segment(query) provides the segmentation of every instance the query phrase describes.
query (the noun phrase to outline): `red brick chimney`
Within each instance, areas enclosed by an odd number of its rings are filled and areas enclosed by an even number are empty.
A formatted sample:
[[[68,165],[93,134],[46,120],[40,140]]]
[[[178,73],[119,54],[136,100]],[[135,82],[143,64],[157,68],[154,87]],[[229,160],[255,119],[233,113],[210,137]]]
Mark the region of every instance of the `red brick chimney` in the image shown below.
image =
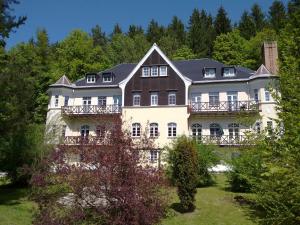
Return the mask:
[[[277,42],[275,41],[267,41],[263,43],[263,62],[266,67],[272,74],[277,75],[278,73],[278,55]]]

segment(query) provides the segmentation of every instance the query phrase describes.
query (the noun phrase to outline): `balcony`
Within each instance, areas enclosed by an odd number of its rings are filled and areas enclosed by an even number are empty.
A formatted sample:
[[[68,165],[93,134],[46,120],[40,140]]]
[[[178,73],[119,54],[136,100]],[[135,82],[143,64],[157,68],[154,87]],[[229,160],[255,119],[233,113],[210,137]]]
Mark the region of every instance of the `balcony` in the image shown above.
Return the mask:
[[[99,105],[90,105],[70,106],[62,106],[62,115],[73,116],[79,116],[98,115],[117,115],[121,114],[121,109],[123,108],[119,105],[115,104],[111,105],[107,105],[103,106]]]
[[[105,146],[111,145],[110,139],[100,136],[92,136],[90,135],[85,137],[79,136],[65,136],[62,140],[62,144],[69,145],[107,145]]]
[[[210,144],[222,146],[240,146],[249,145],[250,143],[250,141],[246,135],[237,135],[233,136],[229,135],[224,135],[218,136],[210,135],[192,136],[193,135],[189,136],[194,139],[197,142],[205,144]]]
[[[222,115],[242,113],[255,113],[259,112],[259,102],[255,101],[220,101],[216,102],[191,102],[188,108],[189,109],[189,113],[199,115],[214,115],[218,114]]]

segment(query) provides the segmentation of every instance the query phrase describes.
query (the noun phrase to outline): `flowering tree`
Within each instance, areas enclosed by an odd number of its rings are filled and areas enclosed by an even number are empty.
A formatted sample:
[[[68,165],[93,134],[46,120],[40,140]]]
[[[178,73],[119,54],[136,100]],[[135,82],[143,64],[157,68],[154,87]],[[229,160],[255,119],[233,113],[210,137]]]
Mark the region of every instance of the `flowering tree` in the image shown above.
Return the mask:
[[[86,143],[72,146],[68,145],[60,145],[47,157],[33,176],[32,180],[33,188],[33,197],[38,204],[39,210],[34,220],[34,224],[46,224],[50,225],[58,224],[62,225],[69,224],[153,224],[158,222],[163,215],[167,204],[165,189],[166,182],[161,170],[145,164],[142,159],[142,149],[151,148],[151,143],[148,147],[146,141],[134,143],[128,133],[122,131],[120,124],[115,124],[114,128],[109,131],[105,138],[106,140],[101,142],[88,144]],[[71,155],[79,156],[80,159],[73,163],[70,161]]]

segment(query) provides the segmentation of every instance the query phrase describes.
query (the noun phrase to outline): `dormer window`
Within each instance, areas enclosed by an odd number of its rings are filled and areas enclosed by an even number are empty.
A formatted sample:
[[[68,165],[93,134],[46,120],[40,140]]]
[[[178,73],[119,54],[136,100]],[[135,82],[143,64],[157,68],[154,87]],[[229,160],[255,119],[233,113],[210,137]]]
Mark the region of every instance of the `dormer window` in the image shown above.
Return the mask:
[[[204,74],[204,78],[215,78],[216,74],[216,69],[214,68],[205,68]]]
[[[148,67],[143,67],[142,70],[142,76],[145,77],[149,77],[150,75],[150,68]]]
[[[110,74],[103,74],[102,78],[103,76],[103,83],[104,83],[112,82],[112,75]]]
[[[229,68],[224,68],[223,71],[223,76],[226,77],[234,77],[235,75],[235,69],[232,67],[227,67]]]
[[[167,66],[160,66],[160,76],[167,76]]]
[[[87,75],[86,80],[87,83],[95,83],[96,81],[96,75]]]

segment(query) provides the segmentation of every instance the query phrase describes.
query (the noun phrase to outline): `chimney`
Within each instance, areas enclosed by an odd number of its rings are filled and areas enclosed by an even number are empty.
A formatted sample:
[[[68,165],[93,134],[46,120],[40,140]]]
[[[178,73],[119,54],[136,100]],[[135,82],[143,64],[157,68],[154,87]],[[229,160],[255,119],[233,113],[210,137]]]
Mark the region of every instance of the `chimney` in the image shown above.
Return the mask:
[[[265,41],[263,44],[263,62],[266,67],[271,73],[272,74],[277,75],[278,73],[278,55],[277,42],[275,41]]]

